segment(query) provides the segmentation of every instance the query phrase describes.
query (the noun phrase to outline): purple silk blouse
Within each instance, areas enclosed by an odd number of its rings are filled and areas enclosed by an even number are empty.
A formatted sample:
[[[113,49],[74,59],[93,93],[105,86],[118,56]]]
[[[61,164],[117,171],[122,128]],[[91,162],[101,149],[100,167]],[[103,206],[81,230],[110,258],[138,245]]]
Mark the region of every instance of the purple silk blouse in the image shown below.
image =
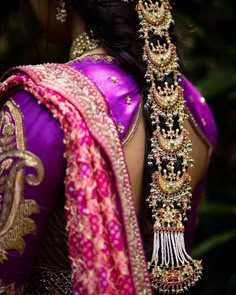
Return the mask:
[[[37,231],[36,235],[31,234],[24,237],[25,243],[25,248],[21,256],[16,250],[8,250],[8,259],[4,263],[0,263],[0,287],[1,285],[1,279],[5,286],[10,285],[13,281],[18,287],[28,280],[31,270],[40,250],[40,242],[45,233],[47,224],[57,202],[64,197],[65,160],[63,156],[64,151],[63,136],[59,123],[45,107],[37,102],[30,94],[24,91],[20,91],[14,94],[12,98],[22,115],[24,132],[24,136],[26,143],[26,149],[37,156],[42,162],[45,172],[45,176],[41,184],[37,186],[24,185],[24,195],[25,199],[34,199],[38,204],[40,208],[40,214],[34,214],[33,218],[36,223]],[[96,84],[98,88],[103,94],[110,108],[110,113],[116,124],[120,135],[120,139],[125,143],[132,135],[139,117],[141,107],[141,98],[139,88],[132,76],[124,72],[116,61],[109,57],[103,57],[98,58],[92,57],[83,58],[83,60],[70,62],[69,65],[74,68],[83,73]],[[207,104],[198,91],[189,81],[184,78],[181,83],[184,89],[184,96],[187,107],[191,115],[191,120],[194,126],[199,132],[203,139],[210,148],[216,144],[217,138],[217,131],[213,116]],[[197,219],[197,211],[206,179],[204,176],[194,192],[192,203],[192,207],[186,227],[186,246],[188,250],[191,248]],[[0,130],[0,137],[2,137],[2,130]],[[53,239],[57,242],[57,235]]]
[[[133,77],[125,72],[119,67],[117,62],[113,58],[104,56],[88,57],[81,60],[77,60],[70,63],[72,67],[80,71],[92,80],[103,94],[110,108],[111,114],[117,126],[120,137],[124,144],[131,135],[134,130],[135,121],[137,121],[140,113],[141,107],[140,91],[138,86]]]

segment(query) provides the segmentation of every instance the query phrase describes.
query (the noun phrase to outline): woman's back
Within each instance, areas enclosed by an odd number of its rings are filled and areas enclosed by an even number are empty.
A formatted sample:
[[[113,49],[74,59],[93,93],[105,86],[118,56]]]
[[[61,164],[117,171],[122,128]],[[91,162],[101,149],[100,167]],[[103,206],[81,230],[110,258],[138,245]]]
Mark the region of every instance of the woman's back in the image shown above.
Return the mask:
[[[71,60],[65,64],[46,64],[14,68],[5,74],[0,85],[1,111],[1,177],[2,185],[0,225],[0,263],[0,285],[3,290],[21,293],[28,282],[26,294],[152,294],[152,287],[162,292],[181,292],[198,280],[201,272],[201,262],[191,258],[187,252],[191,251],[201,194],[204,187],[209,159],[217,138],[217,133],[214,119],[208,106],[195,87],[179,73],[175,46],[171,42],[169,29],[172,22],[168,1],[146,2],[113,0],[109,2],[87,0],[79,1],[58,2],[59,7],[45,0],[41,7],[33,0],[32,5],[43,25],[48,24],[42,9],[46,9],[52,17],[57,10],[57,19],[64,22],[63,29],[57,26],[60,39],[74,38],[71,48]],[[50,23],[49,34],[57,21]]]
[[[143,179],[145,159],[146,128],[144,115],[143,104],[139,87],[133,78],[128,74],[122,70],[115,59],[105,54],[98,55],[94,55],[88,56],[70,63],[71,66],[81,71],[89,77],[97,86],[103,94],[107,101],[115,120],[123,145],[130,176],[136,204],[137,214],[139,214],[143,189]],[[208,138],[208,134],[204,134],[205,130],[202,130],[202,124],[210,128],[207,124],[214,125],[209,109],[203,110],[206,104],[205,100],[193,85],[184,78],[186,107],[186,113],[191,113],[189,120],[186,123],[186,128],[190,135],[191,140],[193,144],[192,156],[195,163],[193,168],[189,169],[189,173],[191,176],[191,186],[193,191],[206,172],[209,160],[212,150],[212,145],[214,145],[216,140],[216,131],[213,130],[213,138]],[[189,103],[193,105],[196,114],[192,114],[188,107]],[[129,118],[127,123],[127,114],[129,114]],[[202,119],[198,119],[202,114]]]

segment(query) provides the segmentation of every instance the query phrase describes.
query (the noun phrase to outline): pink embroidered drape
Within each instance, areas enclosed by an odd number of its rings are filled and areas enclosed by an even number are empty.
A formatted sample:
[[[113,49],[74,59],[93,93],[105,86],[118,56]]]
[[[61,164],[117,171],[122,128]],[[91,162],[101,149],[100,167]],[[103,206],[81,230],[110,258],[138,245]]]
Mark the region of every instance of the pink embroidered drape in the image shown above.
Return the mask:
[[[33,94],[39,102],[45,105],[59,121],[64,132],[65,154],[67,165],[65,184],[66,188],[66,203],[68,240],[73,277],[74,294],[110,294],[151,294],[151,291],[143,248],[137,222],[129,178],[122,148],[114,121],[108,115],[108,110],[105,100],[94,84],[81,73],[66,65],[52,64],[45,65],[22,67],[15,69],[18,73],[5,81],[1,86],[5,91],[10,93],[16,86]]]

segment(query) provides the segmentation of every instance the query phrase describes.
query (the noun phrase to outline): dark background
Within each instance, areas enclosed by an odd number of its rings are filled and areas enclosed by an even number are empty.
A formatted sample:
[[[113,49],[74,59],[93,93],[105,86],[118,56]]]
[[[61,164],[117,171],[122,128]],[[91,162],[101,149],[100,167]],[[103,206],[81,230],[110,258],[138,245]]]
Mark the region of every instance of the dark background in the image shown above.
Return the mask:
[[[236,44],[235,31],[236,20],[235,16],[236,10],[232,1],[218,0],[180,0],[175,3],[175,19],[178,30],[178,45],[181,49],[181,58],[183,62],[183,72],[196,86],[202,93],[210,105],[215,116],[219,131],[219,142],[214,152],[210,167],[208,182],[200,210],[200,219],[193,256],[203,258],[204,274],[202,280],[189,294],[204,295],[231,295],[236,294],[236,272],[235,268],[236,258],[236,202],[236,103]],[[41,36],[37,24],[27,28],[30,19],[18,12],[18,1],[4,1],[5,8],[0,8],[0,75],[9,67],[21,64],[32,64],[45,61],[66,61],[66,47],[63,48],[48,44]],[[27,31],[27,36],[22,32]]]

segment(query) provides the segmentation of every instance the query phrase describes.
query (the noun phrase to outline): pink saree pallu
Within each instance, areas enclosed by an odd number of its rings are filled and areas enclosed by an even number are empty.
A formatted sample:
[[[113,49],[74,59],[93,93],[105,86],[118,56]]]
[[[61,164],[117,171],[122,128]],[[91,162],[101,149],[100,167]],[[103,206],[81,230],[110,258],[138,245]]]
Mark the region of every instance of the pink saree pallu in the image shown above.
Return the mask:
[[[134,202],[122,146],[117,129],[109,113],[109,108],[103,96],[94,83],[80,72],[67,65],[50,64],[45,65],[21,67],[13,69],[5,75],[5,80],[0,86],[0,92],[2,105],[15,90],[23,90],[32,94],[39,102],[46,106],[60,123],[64,136],[66,167],[66,176],[65,181],[68,242],[73,282],[73,294],[109,295],[122,294],[152,294],[142,242],[135,211]],[[0,229],[0,245],[4,238],[4,229],[10,221],[6,219]],[[1,262],[7,266],[8,260],[8,250],[1,247],[0,254],[6,256]],[[0,286],[8,285],[11,281],[5,283],[0,277]],[[42,126],[43,129],[48,127]]]

